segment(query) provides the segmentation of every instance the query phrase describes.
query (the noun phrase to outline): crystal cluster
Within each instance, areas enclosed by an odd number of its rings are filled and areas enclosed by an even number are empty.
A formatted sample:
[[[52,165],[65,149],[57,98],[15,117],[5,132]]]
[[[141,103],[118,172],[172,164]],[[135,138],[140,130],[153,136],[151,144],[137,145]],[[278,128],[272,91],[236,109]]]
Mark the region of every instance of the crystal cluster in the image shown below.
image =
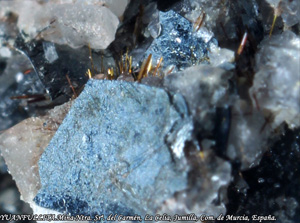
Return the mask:
[[[168,214],[189,214],[218,216],[227,214],[235,216],[252,215],[274,215],[278,222],[291,223],[300,222],[299,167],[300,96],[299,55],[299,0],[241,0],[237,1],[179,0],[170,1],[156,0],[62,0],[0,1],[0,150],[6,164],[0,159],[0,213],[25,213],[24,209],[11,206],[18,196],[17,188],[6,189],[4,178],[6,168],[11,173],[21,194],[21,198],[28,203],[36,214],[98,215],[121,214],[125,215]],[[71,98],[71,102],[55,108]]]

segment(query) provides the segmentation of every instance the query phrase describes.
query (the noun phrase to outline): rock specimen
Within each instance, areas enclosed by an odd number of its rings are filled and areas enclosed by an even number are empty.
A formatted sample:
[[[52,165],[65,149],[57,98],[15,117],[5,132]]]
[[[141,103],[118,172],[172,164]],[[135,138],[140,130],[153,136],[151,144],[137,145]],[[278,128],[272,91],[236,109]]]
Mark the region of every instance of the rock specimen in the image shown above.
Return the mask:
[[[169,96],[164,90],[134,83],[115,81],[90,80],[81,94],[76,100],[69,113],[40,159],[39,164],[42,187],[35,198],[35,202],[40,206],[71,214],[84,214],[88,215],[103,214],[107,216],[112,213],[127,215],[155,213],[165,200],[173,196],[175,192],[181,191],[187,187],[187,170],[178,168],[174,160],[182,160],[183,149],[182,144],[190,137],[192,124],[187,113],[187,108],[180,95]],[[166,142],[174,134],[178,136],[171,146],[172,150],[168,148]],[[184,134],[180,134],[184,128]]]
[[[254,105],[260,109],[270,111],[274,116],[273,128],[275,128],[285,121],[291,129],[300,126],[300,76],[299,72],[300,68],[300,56],[299,52],[300,48],[300,38],[290,31],[287,31],[280,35],[273,36],[271,39],[267,38],[261,44],[261,48],[256,57],[256,72],[253,85],[250,90],[250,94]]]
[[[299,94],[299,0],[240,0],[236,1],[182,0],[167,1],[159,0],[131,0],[126,12],[122,15],[129,0],[58,0],[6,1],[0,0],[0,150],[20,190],[22,198],[29,203],[35,214],[83,214],[92,216],[96,214],[164,214],[203,214],[215,216],[229,214],[234,216],[253,215],[274,215],[278,222],[300,222],[299,164]],[[31,118],[6,131],[1,131],[29,116],[36,116],[42,111],[32,104],[46,105],[45,99],[53,104],[62,103],[74,94],[81,94],[71,112],[40,159],[45,147],[56,131],[67,111],[63,107],[57,108],[45,117]],[[4,189],[7,181],[0,176],[0,213],[18,213],[13,205],[18,197],[16,190]],[[150,73],[140,81],[138,64],[152,54],[152,66],[143,66]],[[119,80],[115,82],[91,80],[83,91],[88,78],[85,74],[89,68],[92,78]],[[16,50],[28,56],[29,61],[16,55]],[[33,100],[11,100],[12,95],[16,99],[32,96]],[[0,161],[0,173],[6,172],[6,166]],[[120,81],[134,82],[137,78],[142,84],[126,83]],[[163,62],[158,66],[153,68],[161,57]],[[275,140],[282,133],[282,140]],[[19,209],[24,214],[29,212]]]

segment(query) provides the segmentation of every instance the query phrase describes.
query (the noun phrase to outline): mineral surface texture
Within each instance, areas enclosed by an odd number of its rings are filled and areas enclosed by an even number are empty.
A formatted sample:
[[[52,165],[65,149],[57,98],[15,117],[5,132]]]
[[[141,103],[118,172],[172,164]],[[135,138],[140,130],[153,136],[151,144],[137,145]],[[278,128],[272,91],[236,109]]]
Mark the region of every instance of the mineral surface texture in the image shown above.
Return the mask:
[[[127,215],[155,213],[164,201],[172,197],[175,192],[183,190],[187,187],[187,169],[178,168],[177,162],[174,162],[173,154],[181,154],[179,143],[175,141],[176,152],[169,149],[166,143],[166,138],[181,133],[180,129],[184,129],[185,133],[181,135],[181,142],[190,135],[189,127],[191,123],[186,112],[187,108],[179,95],[170,96],[164,90],[139,84],[116,81],[90,80],[83,91],[74,104],[39,161],[40,174],[42,187],[34,201],[41,206],[65,213],[90,215],[103,214],[107,216],[112,213]]]
[[[274,116],[274,127],[276,127],[285,121],[291,129],[300,126],[300,81],[300,63],[299,65],[300,57],[299,51],[300,49],[300,38],[290,31],[286,31],[281,35],[274,36],[270,39],[268,38],[261,43],[261,48],[256,57],[256,61],[257,71],[255,75],[253,86],[250,90],[250,94],[253,100],[253,104],[255,104],[261,108],[272,112]]]
[[[201,30],[197,31],[198,30],[193,30],[193,26],[191,22],[175,12],[171,10],[167,12],[159,12],[159,17],[162,28],[160,36],[154,40],[146,52],[146,57],[151,53],[155,64],[162,56],[164,61],[164,65],[167,66],[175,65],[177,69],[181,70],[190,66],[198,63],[204,61],[207,56],[208,50],[206,50],[212,46],[210,45],[216,45],[216,41],[212,39],[212,35],[209,35]]]
[[[228,79],[232,76],[226,70],[219,68],[214,67],[207,65],[197,65],[189,68],[183,71],[166,76],[163,84],[165,88],[169,91],[174,92],[180,92],[184,97],[187,102],[190,111],[194,119],[194,121],[200,124],[201,128],[207,131],[211,131],[214,124],[212,118],[213,114],[215,113],[216,107],[228,104],[229,102],[229,88]]]
[[[197,159],[202,160],[195,166],[194,165],[195,170],[190,173],[193,177],[191,184],[192,186],[185,191],[181,191],[171,198],[167,200],[164,204],[160,209],[161,213],[169,213],[173,215],[177,214],[181,214],[196,213],[199,215],[203,214],[217,216],[221,213],[226,213],[225,203],[227,202],[223,199],[227,196],[226,188],[231,180],[231,168],[230,163],[221,159],[216,157],[211,151],[204,150],[204,160],[195,154],[193,154]],[[200,174],[196,172],[201,172]],[[220,202],[215,202],[218,200]]]
[[[117,16],[108,8],[103,6],[103,4],[86,4],[82,1],[71,3],[59,4],[50,2],[43,4],[41,4],[36,1],[11,1],[7,2],[0,2],[1,7],[0,11],[11,11],[19,15],[17,26],[18,25],[19,30],[26,34],[30,40],[37,37],[41,37],[46,40],[61,44],[67,44],[72,47],[76,48],[90,44],[91,48],[98,49],[105,49],[114,39],[115,33],[119,23]]]
[[[0,150],[1,154],[4,158],[10,172],[15,180],[23,200],[27,202],[32,206],[33,202],[33,199],[37,193],[40,187],[40,180],[38,170],[38,161],[41,155],[71,106],[71,102],[63,104],[65,105],[58,106],[51,110],[43,117],[36,117],[29,118],[9,129],[0,135]]]

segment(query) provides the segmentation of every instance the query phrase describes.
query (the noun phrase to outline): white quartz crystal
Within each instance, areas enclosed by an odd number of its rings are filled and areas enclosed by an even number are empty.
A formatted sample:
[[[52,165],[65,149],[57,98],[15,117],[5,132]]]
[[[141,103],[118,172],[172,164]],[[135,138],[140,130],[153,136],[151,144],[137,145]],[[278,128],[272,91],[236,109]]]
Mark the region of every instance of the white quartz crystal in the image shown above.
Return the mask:
[[[123,14],[127,6],[127,4],[131,1],[129,0],[73,0],[79,2],[83,2],[86,4],[90,4],[97,5],[101,4],[109,8],[116,16],[121,17]]]
[[[235,59],[234,51],[224,48],[216,47],[215,49],[214,47],[210,53],[209,52],[210,64],[215,67],[235,67],[232,65],[230,66],[230,63],[233,63]]]
[[[226,10],[226,7],[223,6],[224,3],[224,6],[226,1],[217,1],[197,0],[190,0],[191,5],[193,8],[193,10],[185,16],[191,21],[196,22],[199,16],[203,16],[203,13],[205,13],[205,20],[204,25],[208,30],[212,30],[216,25],[217,27],[216,21],[223,10]],[[225,16],[224,18],[224,22],[225,22],[227,18]],[[210,32],[212,31],[207,31]]]
[[[26,1],[14,0],[16,1],[4,2],[0,2],[0,15],[4,12],[11,11],[19,15],[18,24],[18,29],[28,35],[29,40],[42,37],[43,39],[60,44],[67,44],[72,47],[75,48],[90,44],[91,48],[96,49],[105,49],[114,40],[116,31],[119,25],[119,21],[117,16],[121,15],[124,11],[128,1],[126,0],[118,5],[116,1],[87,2],[83,1],[57,1],[41,4],[36,1]]]
[[[90,5],[102,5],[108,7],[116,16],[121,17],[123,14],[130,0],[53,0],[50,2],[55,3],[63,4],[68,3],[82,3]]]
[[[267,37],[261,44],[261,48],[256,58],[256,63],[257,71],[255,75],[253,85],[250,92],[254,106],[258,107],[261,109],[267,110],[272,112],[274,116],[274,120],[273,124],[274,128],[281,124],[282,122],[286,122],[290,128],[294,128],[300,125],[300,52],[300,38],[290,31],[287,31],[282,34],[274,36],[271,38]]]
[[[11,50],[7,47],[1,47],[0,45],[0,57],[7,58],[8,58],[12,56]]]

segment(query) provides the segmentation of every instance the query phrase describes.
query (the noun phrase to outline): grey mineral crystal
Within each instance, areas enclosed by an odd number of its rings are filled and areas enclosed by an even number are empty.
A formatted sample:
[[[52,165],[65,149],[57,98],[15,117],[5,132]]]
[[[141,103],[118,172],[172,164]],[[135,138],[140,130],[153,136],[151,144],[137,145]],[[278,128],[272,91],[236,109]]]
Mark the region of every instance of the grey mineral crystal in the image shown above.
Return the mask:
[[[159,19],[162,27],[160,35],[154,40],[148,49],[145,53],[146,59],[150,53],[155,65],[162,56],[163,58],[163,62],[165,67],[173,65],[179,70],[186,68],[204,61],[207,57],[208,51],[212,44],[214,46],[218,43],[214,40],[211,35],[208,39],[201,29],[197,33],[193,28],[192,23],[174,11],[171,10],[167,12],[159,12]]]
[[[107,216],[112,213],[127,215],[155,213],[162,205],[164,201],[171,198],[177,192],[187,188],[187,169],[178,168],[173,156],[179,157],[183,152],[181,146],[191,133],[192,127],[184,100],[178,95],[170,96],[162,89],[147,86],[141,84],[116,81],[90,80],[81,94],[74,103],[70,111],[43,154],[39,162],[40,174],[42,187],[35,198],[35,202],[41,206],[65,213],[90,215],[103,214]],[[173,153],[167,145],[167,137],[172,138],[172,133],[180,137],[171,148],[177,147]]]

